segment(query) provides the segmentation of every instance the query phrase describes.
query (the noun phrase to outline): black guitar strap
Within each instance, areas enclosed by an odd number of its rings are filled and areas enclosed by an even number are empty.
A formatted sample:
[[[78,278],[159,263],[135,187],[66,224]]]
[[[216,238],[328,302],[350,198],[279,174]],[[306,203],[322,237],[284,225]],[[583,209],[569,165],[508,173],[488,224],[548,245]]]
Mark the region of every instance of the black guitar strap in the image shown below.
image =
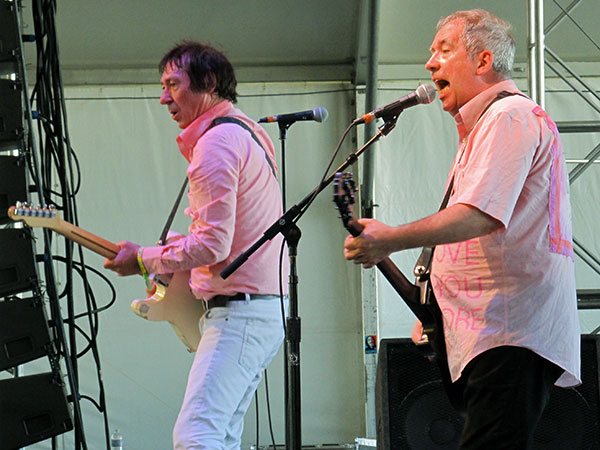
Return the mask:
[[[238,125],[248,131],[255,142],[262,148],[265,153],[265,157],[269,165],[274,176],[276,177],[275,169],[265,149],[251,129],[242,121],[234,117],[228,116],[220,117],[214,119],[210,127],[210,128],[225,123],[233,123]],[[159,245],[165,245],[167,234],[170,229],[175,216],[188,183],[187,175],[180,190],[157,243]]]
[[[234,117],[229,116],[225,116],[214,119],[212,126],[219,125],[225,123],[233,123],[238,125],[248,131],[255,142],[262,148],[265,153],[265,158],[268,163],[275,178],[277,178],[273,164],[267,153],[265,149],[257,137],[251,129],[245,123],[238,119]]]
[[[188,180],[186,176],[183,184],[179,192],[175,202],[168,217],[167,221],[163,229],[159,239],[156,245],[163,245],[166,243],[166,239],[167,235],[175,216],[184,193],[187,186]]]
[[[431,288],[430,277],[430,268],[434,250],[435,247],[424,247],[418,259],[414,269],[414,273],[417,278],[417,285],[421,288],[420,297],[421,304],[428,304],[432,301],[430,295]],[[437,361],[440,373],[445,390],[452,405],[459,411],[463,411],[464,406],[463,397],[463,388],[460,382],[454,383],[452,381],[447,362],[445,358],[438,358]],[[506,97],[518,94],[519,95],[524,95],[519,93],[511,93],[506,91],[502,91],[485,107],[478,119],[479,120],[493,103]],[[454,176],[453,174],[440,207],[440,211],[446,207],[453,188]],[[439,324],[444,322],[442,317]],[[441,339],[444,339],[443,334]]]
[[[423,247],[422,251],[414,267],[413,272],[418,279],[425,281],[423,277],[427,276],[427,280],[428,279],[433,252],[435,247]],[[453,188],[454,175],[450,181],[439,210],[440,211],[446,207]],[[421,303],[425,303],[426,299],[424,296],[425,292],[422,292],[421,299]]]

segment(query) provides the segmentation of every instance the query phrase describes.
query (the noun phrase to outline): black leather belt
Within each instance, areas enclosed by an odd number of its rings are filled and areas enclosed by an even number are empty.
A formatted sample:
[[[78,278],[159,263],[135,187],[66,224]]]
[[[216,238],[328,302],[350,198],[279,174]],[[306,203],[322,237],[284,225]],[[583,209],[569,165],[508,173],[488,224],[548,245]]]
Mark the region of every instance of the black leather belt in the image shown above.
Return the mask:
[[[228,302],[233,301],[246,301],[246,294],[242,293],[238,293],[230,296],[224,295],[217,295],[213,297],[206,302],[209,309],[216,307],[222,307],[226,306]],[[275,295],[257,294],[249,294],[250,300],[257,299],[266,299],[279,297]]]

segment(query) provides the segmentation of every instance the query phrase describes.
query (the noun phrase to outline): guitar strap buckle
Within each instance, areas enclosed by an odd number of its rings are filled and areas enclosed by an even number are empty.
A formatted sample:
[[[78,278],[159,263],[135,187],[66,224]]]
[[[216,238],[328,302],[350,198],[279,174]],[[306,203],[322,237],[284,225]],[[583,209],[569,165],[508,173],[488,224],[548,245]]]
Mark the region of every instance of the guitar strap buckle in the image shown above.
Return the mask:
[[[420,290],[420,302],[423,306],[429,304],[430,280],[430,269],[433,252],[433,247],[424,247],[414,267],[413,272],[416,278],[416,283]]]
[[[420,290],[420,305],[428,305],[430,302],[430,277],[428,272],[422,276],[417,278],[416,283]]]

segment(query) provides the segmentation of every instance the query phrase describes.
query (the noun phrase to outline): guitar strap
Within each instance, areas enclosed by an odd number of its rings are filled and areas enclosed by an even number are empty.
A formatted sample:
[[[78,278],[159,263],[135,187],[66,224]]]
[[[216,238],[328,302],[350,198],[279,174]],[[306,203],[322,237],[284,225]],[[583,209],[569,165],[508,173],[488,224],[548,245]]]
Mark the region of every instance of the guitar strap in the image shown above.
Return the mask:
[[[266,160],[268,163],[275,178],[277,178],[275,170],[272,162],[267,153],[265,149],[257,137],[247,124],[238,119],[234,117],[229,116],[225,116],[214,119],[212,126],[219,125],[225,123],[233,123],[238,125],[248,131],[253,139],[264,151]]]
[[[421,288],[420,297],[421,304],[429,304],[431,301],[430,293],[432,288],[430,282],[430,270],[433,254],[435,247],[424,247],[418,259],[414,269],[414,273],[417,277],[417,285]],[[452,405],[459,411],[464,411],[463,392],[463,388],[460,382],[452,383],[451,376],[445,358],[438,358],[437,361],[444,388]],[[525,95],[518,93],[511,93],[506,91],[502,91],[487,105],[478,118],[478,122],[491,105],[497,101],[512,95]],[[440,211],[446,207],[453,188],[454,174],[450,181],[439,210]],[[443,324],[443,317],[439,323]]]
[[[414,267],[413,272],[420,280],[428,281],[432,258],[435,247],[424,247]],[[489,102],[480,115],[477,121],[485,114],[492,104],[493,104],[497,101],[513,95],[519,95],[527,97],[523,94],[516,92],[501,91],[493,100]],[[440,211],[446,207],[453,188],[454,175],[453,175],[446,191],[439,210]],[[422,292],[421,301],[426,303],[427,299]]]
[[[267,152],[254,133],[244,122],[234,117],[228,116],[215,118],[209,128],[225,123],[233,123],[238,125],[248,131],[255,142],[262,148],[265,153],[265,157],[269,165],[274,176],[276,177],[275,169],[274,169],[273,164],[268,156]],[[188,183],[187,175],[180,190],[163,229],[157,244],[160,245],[165,245],[167,235],[175,216]]]
[[[187,186],[188,180],[186,176],[183,184],[179,191],[178,195],[169,215],[166,223],[163,229],[159,239],[157,245],[162,246],[160,245],[165,245],[168,232],[174,219],[175,215],[177,211],[182,197],[184,193]]]

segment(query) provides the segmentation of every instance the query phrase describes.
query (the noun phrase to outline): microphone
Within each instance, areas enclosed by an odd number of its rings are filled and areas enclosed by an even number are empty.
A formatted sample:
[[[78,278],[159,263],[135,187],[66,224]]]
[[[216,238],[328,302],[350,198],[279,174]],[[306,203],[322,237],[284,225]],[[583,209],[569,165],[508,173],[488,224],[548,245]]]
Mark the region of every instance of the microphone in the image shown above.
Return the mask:
[[[283,114],[273,116],[263,117],[257,122],[262,123],[270,123],[274,122],[285,123],[294,123],[295,121],[314,120],[318,122],[322,122],[326,120],[328,116],[328,111],[324,107],[320,106],[312,110],[293,113]]]
[[[422,84],[413,92],[387,105],[378,108],[356,119],[353,123],[355,125],[371,122],[377,118],[384,117],[391,117],[399,115],[404,109],[420,104],[427,104],[432,102],[436,96],[436,90],[432,85],[426,84]]]

